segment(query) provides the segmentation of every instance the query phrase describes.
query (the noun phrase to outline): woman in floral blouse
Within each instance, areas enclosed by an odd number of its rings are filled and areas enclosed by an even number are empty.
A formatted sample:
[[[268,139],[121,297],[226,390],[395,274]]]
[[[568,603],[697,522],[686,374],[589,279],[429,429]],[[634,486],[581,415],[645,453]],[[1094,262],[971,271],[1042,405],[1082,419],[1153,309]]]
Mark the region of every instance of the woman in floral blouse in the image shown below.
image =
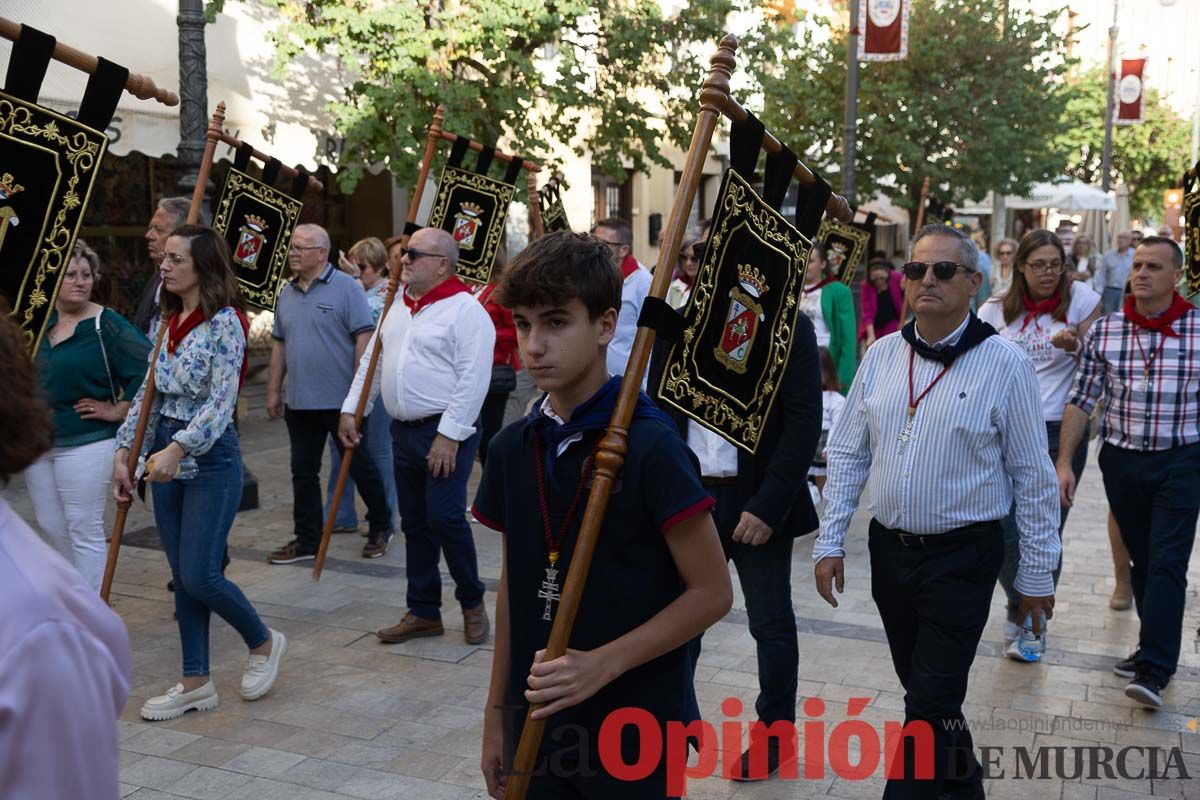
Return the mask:
[[[189,710],[209,710],[219,705],[216,690],[209,676],[208,649],[210,615],[214,611],[238,631],[251,651],[241,685],[242,699],[255,700],[266,694],[274,683],[288,642],[282,633],[267,628],[240,589],[222,575],[220,565],[242,490],[242,461],[233,421],[241,379],[245,372],[246,319],[239,308],[238,290],[225,241],[209,228],[185,224],[168,238],[162,265],[162,314],[168,330],[153,366],[157,393],[150,409],[143,409],[144,386],[138,393],[117,436],[117,450],[113,469],[114,495],[119,502],[130,502],[134,483],[126,464],[140,413],[149,413],[144,460],[145,479],[152,483],[156,524],[175,582],[175,603],[183,657],[183,678],[165,694],[146,701],[140,716],[150,720],[175,719]]]

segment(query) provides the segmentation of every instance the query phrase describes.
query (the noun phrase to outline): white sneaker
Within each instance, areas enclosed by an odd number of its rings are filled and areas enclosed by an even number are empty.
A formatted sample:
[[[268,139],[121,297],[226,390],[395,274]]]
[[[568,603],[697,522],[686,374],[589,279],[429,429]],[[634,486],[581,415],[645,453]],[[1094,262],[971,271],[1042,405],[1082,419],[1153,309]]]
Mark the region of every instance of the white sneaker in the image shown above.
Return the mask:
[[[185,691],[182,684],[178,683],[165,694],[148,699],[140,711],[141,718],[152,721],[174,720],[190,710],[203,711],[215,709],[220,704],[214,683],[210,680],[202,686],[189,692]]]
[[[286,635],[271,628],[272,648],[269,656],[251,654],[248,658],[246,669],[242,679],[240,691],[243,699],[249,701],[257,700],[268,693],[277,679],[281,660],[286,653],[288,645]]]
[[[1027,662],[1019,650],[1020,637],[1023,629],[1021,625],[1012,622],[1006,621],[1004,626],[1005,656],[1013,660]]]

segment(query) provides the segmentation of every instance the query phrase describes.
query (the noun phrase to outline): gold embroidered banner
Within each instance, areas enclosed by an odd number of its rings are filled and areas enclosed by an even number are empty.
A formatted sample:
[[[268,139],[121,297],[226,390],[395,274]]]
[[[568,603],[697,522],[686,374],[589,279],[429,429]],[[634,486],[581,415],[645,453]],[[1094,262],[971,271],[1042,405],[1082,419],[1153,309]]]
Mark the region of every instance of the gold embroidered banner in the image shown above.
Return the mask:
[[[459,246],[458,277],[464,280],[482,284],[490,283],[498,247],[504,238],[508,209],[515,192],[514,185],[448,164],[443,170],[437,192],[428,221],[428,226],[441,228],[451,233]]]
[[[212,227],[224,237],[230,248],[235,273],[244,298],[248,303],[267,310],[274,310],[280,286],[287,276],[288,249],[302,208],[300,201],[235,168],[228,172]]]
[[[538,193],[544,232],[549,233],[560,230],[571,230],[561,197],[560,187],[556,179],[553,179],[540,189]]]
[[[74,245],[108,141],[107,136],[64,115],[0,92],[0,293],[23,330],[28,351],[33,354],[38,348]]]
[[[776,396],[791,348],[800,292],[812,243],[767,202],[732,168],[725,173],[710,234],[684,315],[684,331],[667,355],[658,398],[745,450],[756,452],[764,425]]]
[[[865,259],[870,238],[870,232],[859,227],[827,217],[823,219],[816,238],[825,245],[831,273],[838,276],[839,280],[847,285],[852,284],[858,267]]]

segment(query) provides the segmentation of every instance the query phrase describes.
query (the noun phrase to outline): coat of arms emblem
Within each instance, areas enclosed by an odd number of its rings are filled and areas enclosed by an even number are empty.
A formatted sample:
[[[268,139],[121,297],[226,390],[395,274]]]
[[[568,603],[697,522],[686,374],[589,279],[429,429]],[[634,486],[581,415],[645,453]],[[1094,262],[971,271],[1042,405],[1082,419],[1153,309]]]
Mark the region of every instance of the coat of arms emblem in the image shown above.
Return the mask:
[[[234,253],[234,261],[247,268],[254,268],[260,255],[267,243],[266,230],[268,226],[265,220],[255,214],[246,214],[244,224],[241,228],[238,243]]]
[[[737,283],[729,292],[730,302],[721,339],[714,352],[717,361],[727,368],[742,375],[747,371],[749,357],[760,323],[766,320],[762,306],[758,301],[769,289],[765,279],[756,267],[740,264],[737,269],[738,276]]]
[[[23,186],[16,183],[12,174],[4,173],[0,178],[0,201],[9,200],[14,196],[24,190]],[[14,208],[6,205],[0,207],[0,247],[2,247],[7,230],[10,224],[14,226],[18,225],[20,221]]]
[[[484,211],[479,205],[469,202],[462,202],[460,210],[455,216],[453,236],[460,250],[468,250],[473,248],[480,223],[480,218]]]

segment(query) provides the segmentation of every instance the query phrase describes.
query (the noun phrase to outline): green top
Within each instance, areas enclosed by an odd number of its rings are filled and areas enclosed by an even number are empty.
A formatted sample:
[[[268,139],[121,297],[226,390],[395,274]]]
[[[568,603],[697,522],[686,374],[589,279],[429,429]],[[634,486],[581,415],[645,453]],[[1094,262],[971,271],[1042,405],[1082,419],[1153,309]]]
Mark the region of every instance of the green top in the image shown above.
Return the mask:
[[[144,334],[114,311],[106,308],[101,312],[100,327],[103,337],[103,352],[93,317],[81,320],[70,337],[51,347],[49,334],[43,338],[38,355],[43,387],[53,412],[56,447],[75,447],[115,437],[120,422],[81,418],[73,407],[79,399],[90,398],[110,402],[134,397],[146,374],[151,344]],[[57,323],[58,313],[53,310],[47,324],[47,331]],[[113,397],[109,379],[109,372],[118,397]],[[108,371],[105,367],[104,351],[107,355]]]
[[[846,395],[850,388],[857,368],[857,327],[853,297],[849,288],[843,283],[836,281],[823,286],[821,296],[821,311],[826,326],[830,332],[829,350],[837,371],[842,395]]]

